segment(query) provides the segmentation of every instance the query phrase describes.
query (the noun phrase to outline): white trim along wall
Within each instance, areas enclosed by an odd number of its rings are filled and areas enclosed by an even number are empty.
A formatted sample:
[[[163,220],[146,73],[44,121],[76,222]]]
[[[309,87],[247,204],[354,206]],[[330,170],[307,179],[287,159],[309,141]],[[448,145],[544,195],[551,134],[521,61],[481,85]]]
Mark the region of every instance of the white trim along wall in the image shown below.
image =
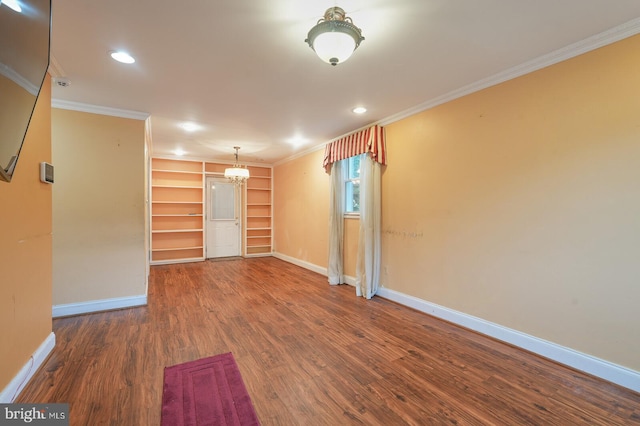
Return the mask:
[[[147,305],[147,295],[140,295],[138,296],[133,296],[99,300],[95,300],[84,302],[56,305],[53,306],[52,311],[53,318],[90,313],[135,307]]]
[[[381,287],[376,295],[435,317],[513,345],[554,361],[638,392],[640,392],[640,373],[612,363],[536,337],[457,311],[408,295],[396,291]],[[327,276],[327,269],[275,252],[272,255],[277,258],[323,275]],[[351,277],[346,277],[347,284],[355,285],[355,279]]]
[[[32,355],[27,362],[13,379],[0,394],[0,403],[12,403],[20,393],[36,372],[43,364],[55,346],[55,335],[52,331],[49,335]]]

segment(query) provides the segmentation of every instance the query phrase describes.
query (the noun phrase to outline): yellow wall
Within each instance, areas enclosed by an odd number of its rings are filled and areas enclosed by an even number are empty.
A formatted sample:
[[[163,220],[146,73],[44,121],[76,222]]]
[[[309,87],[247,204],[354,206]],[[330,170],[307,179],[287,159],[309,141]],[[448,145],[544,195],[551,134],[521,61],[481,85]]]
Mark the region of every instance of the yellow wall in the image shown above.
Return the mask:
[[[5,388],[52,331],[51,314],[52,261],[52,186],[39,181],[39,162],[51,162],[51,92],[50,79],[46,78],[34,112],[14,175],[10,183],[0,182],[0,323],[2,330],[0,334],[0,389]]]
[[[291,161],[274,167],[274,252],[321,267],[326,269],[328,261],[328,231],[330,179],[322,166],[325,150],[318,150]],[[356,273],[357,249],[359,230],[359,218],[349,218],[344,220],[344,272],[346,276],[355,277]]]
[[[640,76],[640,36],[636,36],[409,117],[386,127],[389,164],[382,175],[382,286],[474,316],[640,371],[640,338],[640,319],[636,302],[640,299]],[[285,205],[276,197],[275,216],[295,217],[305,194],[289,195]],[[297,176],[322,166],[318,155],[313,164],[303,164],[299,158],[276,169],[296,170]],[[305,210],[325,209],[326,202],[313,197],[304,199]],[[328,181],[310,191],[316,194],[328,193]],[[297,246],[289,244],[286,249],[295,257]],[[276,233],[277,248],[284,231]],[[326,239],[323,246],[316,251],[326,253]]]
[[[317,151],[290,162],[275,167],[273,180],[274,188],[274,251],[316,265],[326,268],[328,252],[329,182],[329,177],[324,171],[322,164],[324,151]]]
[[[146,294],[145,205],[145,121],[58,109],[53,109],[52,117],[53,159],[56,169],[56,184],[53,199],[53,304],[58,305],[144,295]]]

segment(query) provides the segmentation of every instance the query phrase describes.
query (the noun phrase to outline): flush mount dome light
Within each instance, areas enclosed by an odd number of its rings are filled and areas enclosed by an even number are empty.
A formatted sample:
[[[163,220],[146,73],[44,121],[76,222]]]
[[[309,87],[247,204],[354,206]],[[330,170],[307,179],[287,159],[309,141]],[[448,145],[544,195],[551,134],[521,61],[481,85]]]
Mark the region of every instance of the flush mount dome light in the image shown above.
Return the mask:
[[[325,13],[323,17],[318,22],[309,32],[306,41],[316,53],[320,59],[334,66],[347,60],[364,39],[361,33],[361,29],[355,26],[350,18],[346,16],[345,11],[339,7],[330,7]]]
[[[125,52],[121,51],[113,51],[109,52],[111,57],[115,60],[119,62],[127,64],[131,64],[135,62],[135,60],[132,56]]]

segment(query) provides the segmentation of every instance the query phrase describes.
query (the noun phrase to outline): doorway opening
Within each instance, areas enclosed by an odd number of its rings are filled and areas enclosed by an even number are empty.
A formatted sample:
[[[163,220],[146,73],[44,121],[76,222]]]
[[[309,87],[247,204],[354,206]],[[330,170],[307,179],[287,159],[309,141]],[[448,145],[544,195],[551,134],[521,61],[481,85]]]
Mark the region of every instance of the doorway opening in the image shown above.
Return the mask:
[[[206,259],[241,256],[241,235],[240,194],[239,187],[223,178],[206,177],[206,192],[205,197],[207,206],[206,211],[206,223],[205,227],[206,237]]]

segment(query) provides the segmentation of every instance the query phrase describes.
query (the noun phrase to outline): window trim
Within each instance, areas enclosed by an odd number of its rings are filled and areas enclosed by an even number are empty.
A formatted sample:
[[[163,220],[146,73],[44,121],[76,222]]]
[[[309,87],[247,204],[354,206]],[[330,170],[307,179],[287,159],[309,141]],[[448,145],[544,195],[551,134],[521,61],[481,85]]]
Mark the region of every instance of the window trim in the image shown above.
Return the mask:
[[[352,158],[359,157],[367,154],[359,154],[354,156],[346,158],[342,161],[342,185],[344,194],[342,198],[343,208],[342,207],[343,214],[343,218],[360,218],[360,211],[347,211],[347,195],[346,186],[347,182],[352,182],[355,180],[360,180],[360,177],[353,179],[348,179],[349,173],[349,165]]]

